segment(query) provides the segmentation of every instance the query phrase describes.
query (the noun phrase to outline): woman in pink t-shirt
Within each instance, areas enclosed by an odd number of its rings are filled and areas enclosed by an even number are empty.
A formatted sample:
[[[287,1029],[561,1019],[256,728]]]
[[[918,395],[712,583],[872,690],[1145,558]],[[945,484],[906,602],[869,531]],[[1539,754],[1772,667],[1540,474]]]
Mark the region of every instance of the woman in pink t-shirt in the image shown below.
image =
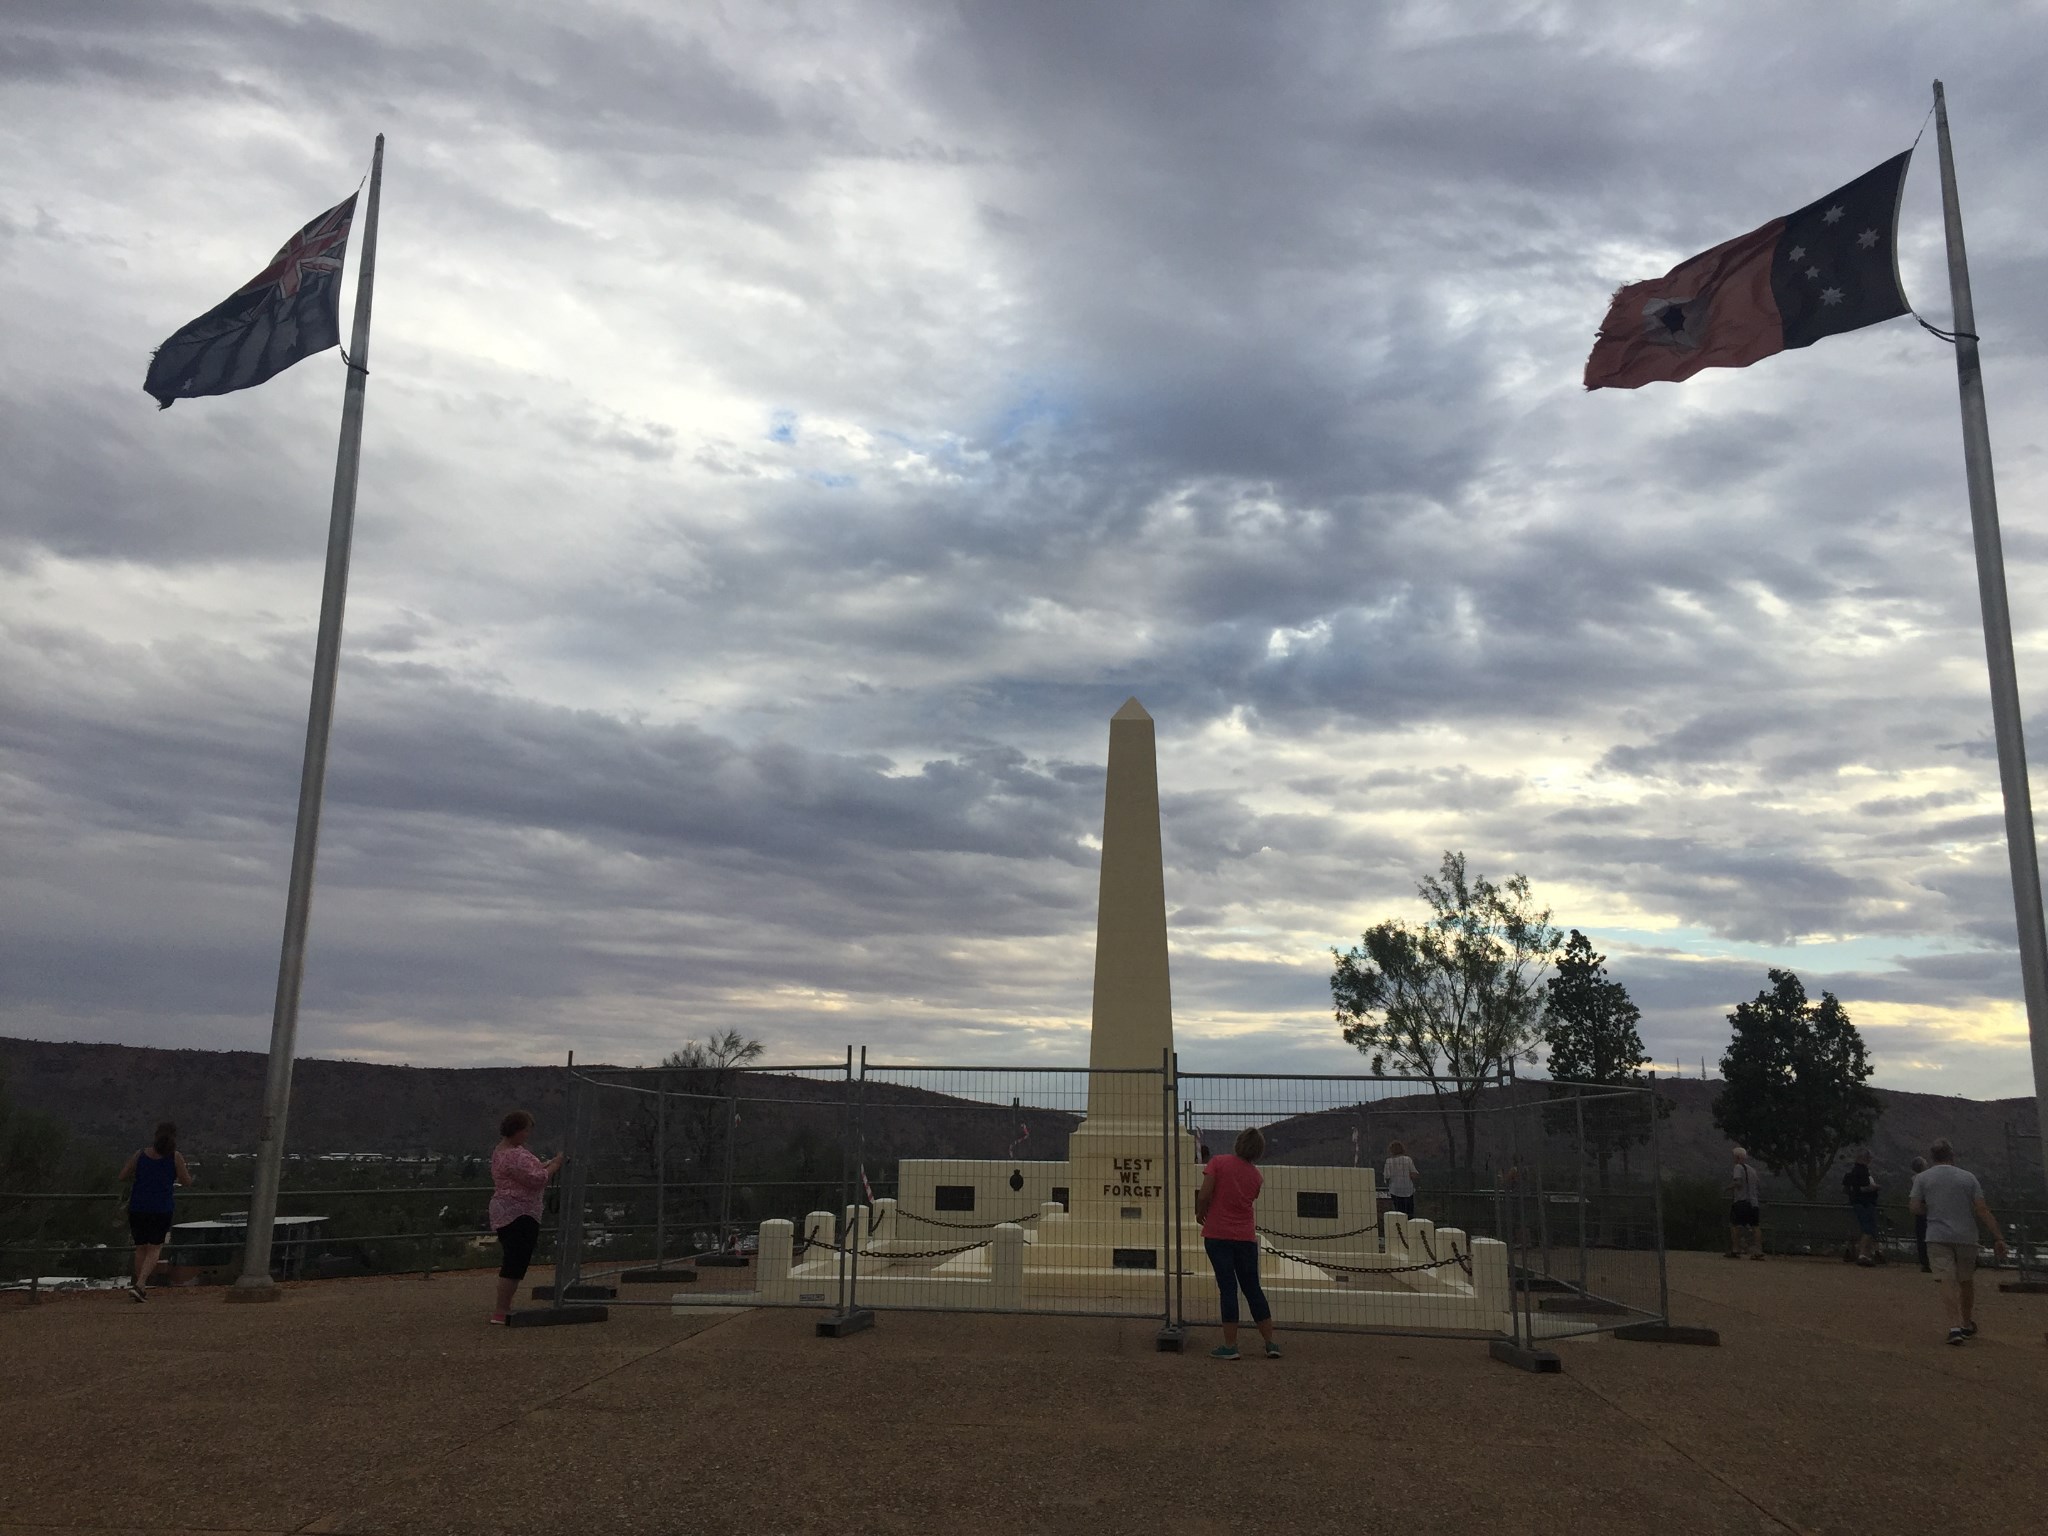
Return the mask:
[[[491,1163],[494,1189],[487,1220],[499,1239],[503,1255],[491,1323],[504,1324],[520,1282],[525,1277],[538,1242],[546,1185],[565,1162],[565,1153],[544,1162],[525,1146],[534,1126],[533,1115],[521,1109],[507,1113],[501,1124],[501,1141],[494,1150]]]
[[[1223,1343],[1210,1353],[1214,1359],[1234,1361],[1240,1357],[1236,1342],[1239,1326],[1238,1292],[1241,1287],[1269,1358],[1280,1358],[1269,1306],[1260,1284],[1258,1270],[1259,1245],[1253,1209],[1264,1179],[1254,1164],[1264,1151],[1263,1134],[1256,1128],[1246,1128],[1235,1138],[1234,1153],[1209,1158],[1196,1199],[1196,1214],[1201,1221],[1204,1244],[1219,1285]]]

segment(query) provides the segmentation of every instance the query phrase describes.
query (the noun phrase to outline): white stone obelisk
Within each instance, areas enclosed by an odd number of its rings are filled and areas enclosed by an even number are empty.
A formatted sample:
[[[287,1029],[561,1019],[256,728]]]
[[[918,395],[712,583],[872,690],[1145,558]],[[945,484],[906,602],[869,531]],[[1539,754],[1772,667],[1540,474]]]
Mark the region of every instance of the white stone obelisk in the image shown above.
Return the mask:
[[[1126,1079],[1108,1074],[1126,1070],[1157,1074],[1173,1043],[1172,1014],[1154,721],[1134,696],[1111,719],[1106,780],[1091,1035],[1088,1123],[1094,1130],[1159,1134],[1161,1085],[1156,1077]]]
[[[1162,1071],[1173,1043],[1160,817],[1153,719],[1133,697],[1112,717],[1105,793],[1087,1116],[1068,1141],[1072,1220],[1057,1229],[1069,1249],[1129,1254],[1134,1268],[1155,1268],[1175,1183],[1168,1157],[1193,1167],[1193,1140],[1170,1132],[1172,1097]]]

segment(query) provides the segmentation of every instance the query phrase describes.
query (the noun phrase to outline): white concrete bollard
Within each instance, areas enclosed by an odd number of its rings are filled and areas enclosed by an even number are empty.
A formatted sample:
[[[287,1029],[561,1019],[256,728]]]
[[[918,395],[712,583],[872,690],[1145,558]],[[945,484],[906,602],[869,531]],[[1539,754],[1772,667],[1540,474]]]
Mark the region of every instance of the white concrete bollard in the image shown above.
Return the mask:
[[[1409,1254],[1408,1263],[1428,1263],[1444,1256],[1434,1241],[1435,1226],[1433,1222],[1426,1218],[1410,1217],[1406,1224],[1406,1243]]]
[[[895,1240],[899,1235],[896,1217],[898,1202],[894,1197],[882,1197],[875,1200],[873,1208],[874,1233],[867,1241],[874,1244],[882,1244]]]
[[[1469,1251],[1472,1265],[1472,1281],[1476,1301],[1485,1313],[1506,1316],[1511,1306],[1507,1244],[1497,1239],[1480,1237],[1471,1240]]]
[[[805,1217],[804,1234],[807,1243],[821,1243],[829,1247],[836,1242],[835,1218],[830,1211],[812,1211]],[[828,1255],[807,1253],[802,1261],[807,1263]]]
[[[1383,1216],[1383,1244],[1385,1252],[1392,1266],[1399,1266],[1411,1262],[1408,1238],[1409,1218],[1400,1211],[1391,1209]]]
[[[992,1305],[1000,1309],[1022,1310],[1023,1302],[1023,1259],[1025,1244],[1023,1228],[1015,1223],[1001,1223],[994,1228],[991,1264],[993,1286]]]
[[[790,1275],[794,1226],[789,1220],[777,1218],[762,1222],[759,1232],[759,1247],[756,1259],[756,1288],[765,1300],[786,1301],[794,1299],[794,1283]]]
[[[1431,1278],[1441,1287],[1461,1289],[1471,1282],[1465,1267],[1457,1262],[1460,1255],[1469,1256],[1469,1239],[1462,1229],[1440,1227],[1435,1230],[1434,1239],[1437,1258],[1444,1262],[1441,1268],[1431,1272]]]

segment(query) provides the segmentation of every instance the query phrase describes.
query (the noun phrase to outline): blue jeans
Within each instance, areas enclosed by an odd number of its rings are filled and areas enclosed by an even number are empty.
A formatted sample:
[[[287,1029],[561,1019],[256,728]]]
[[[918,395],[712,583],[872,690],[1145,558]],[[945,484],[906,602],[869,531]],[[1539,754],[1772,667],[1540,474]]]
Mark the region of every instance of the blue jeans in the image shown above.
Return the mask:
[[[1242,1286],[1254,1323],[1264,1322],[1271,1317],[1270,1307],[1260,1284],[1258,1270],[1259,1245],[1255,1239],[1251,1241],[1204,1238],[1204,1247],[1214,1269],[1220,1294],[1220,1313],[1222,1321],[1234,1324],[1239,1321],[1238,1289]]]

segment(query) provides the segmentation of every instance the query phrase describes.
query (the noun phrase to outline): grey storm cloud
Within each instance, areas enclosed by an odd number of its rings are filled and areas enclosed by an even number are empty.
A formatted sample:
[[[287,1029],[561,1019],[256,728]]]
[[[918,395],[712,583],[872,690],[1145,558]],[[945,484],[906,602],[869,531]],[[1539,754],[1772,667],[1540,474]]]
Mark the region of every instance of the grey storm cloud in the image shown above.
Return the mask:
[[[2027,709],[2046,709],[2042,420],[2041,39],[2024,12],[1565,4],[1487,13],[1309,3],[685,8],[542,6],[71,5],[25,0],[0,17],[0,289],[11,365],[0,378],[0,960],[0,1032],[225,1046],[262,1044],[296,784],[341,367],[316,357],[253,393],[156,411],[138,387],[151,345],[217,300],[362,176],[373,133],[389,135],[362,497],[306,998],[305,1049],[420,1062],[654,1055],[702,1029],[738,1026],[801,1058],[848,1041],[985,1059],[1076,1059],[1086,1014],[1105,722],[1132,693],[1158,717],[1177,1009],[1187,1049],[1218,1065],[1344,1068],[1328,1005],[1329,948],[1415,906],[1414,881],[1454,847],[1491,875],[1520,869],[1637,992],[1653,1052],[1716,1057],[1728,1009],[1779,963],[1867,1010],[1883,1081],[2016,1092],[2012,924],[1948,351],[1906,320],[1683,386],[1585,396],[1578,372],[1610,290],[1792,208],[1912,142],[1939,72],[1957,119]],[[1908,182],[1900,254],[1914,302],[1947,320],[1930,143]]]

